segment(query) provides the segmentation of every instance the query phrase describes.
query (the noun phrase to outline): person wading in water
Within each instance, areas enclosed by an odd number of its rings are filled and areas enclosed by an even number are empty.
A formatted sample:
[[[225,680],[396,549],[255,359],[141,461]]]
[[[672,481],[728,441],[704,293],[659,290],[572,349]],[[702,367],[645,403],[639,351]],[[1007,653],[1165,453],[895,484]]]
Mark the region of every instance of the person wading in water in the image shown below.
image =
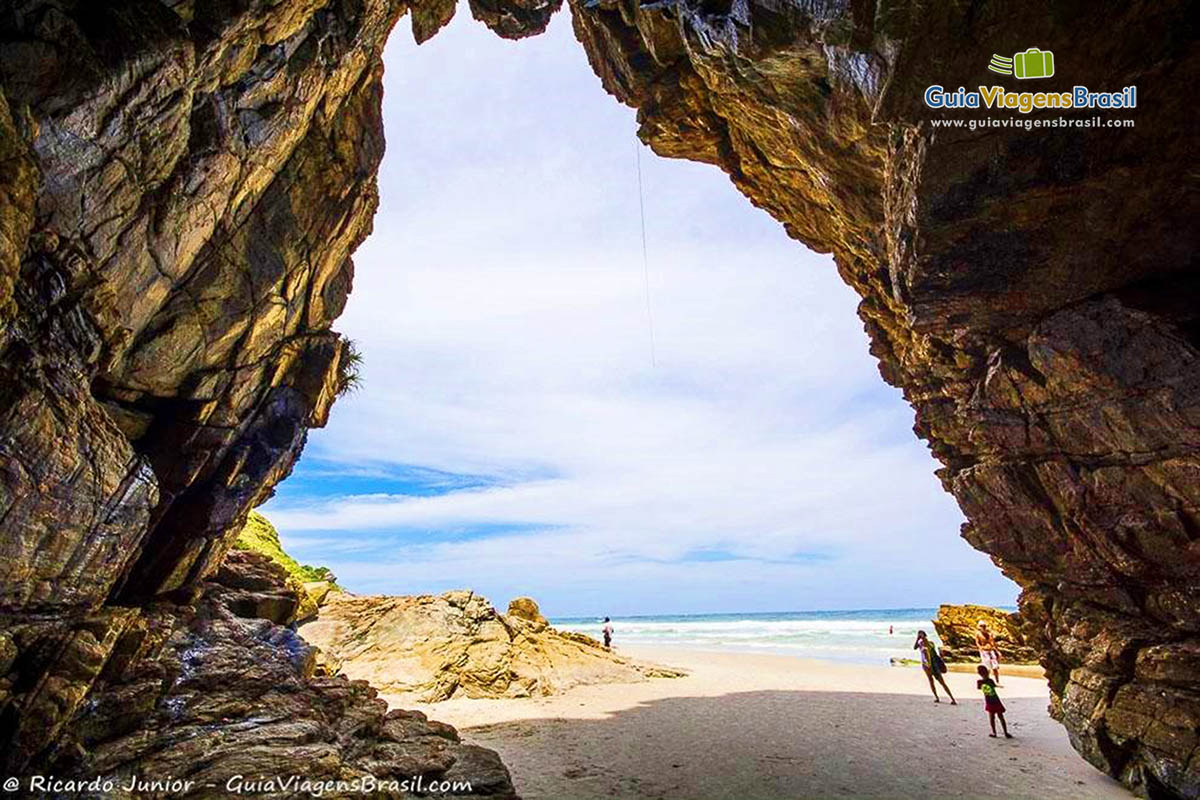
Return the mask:
[[[943,677],[943,673],[946,669],[945,663],[934,645],[928,638],[925,630],[919,630],[913,648],[919,650],[922,668],[926,675],[935,698],[935,703],[940,703],[938,692],[934,682],[936,678],[950,699],[951,705],[958,705]]]
[[[604,624],[602,630],[604,646],[607,649],[611,649],[611,645],[613,630],[609,617],[604,617]]]

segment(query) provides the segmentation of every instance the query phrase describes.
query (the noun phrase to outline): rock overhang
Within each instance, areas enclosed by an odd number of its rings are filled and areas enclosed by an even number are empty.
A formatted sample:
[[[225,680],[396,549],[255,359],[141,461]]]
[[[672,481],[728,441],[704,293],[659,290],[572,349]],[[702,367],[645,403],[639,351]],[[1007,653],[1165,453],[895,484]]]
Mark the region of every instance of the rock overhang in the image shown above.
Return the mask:
[[[916,428],[945,466],[938,474],[969,518],[962,535],[1023,586],[1022,616],[1049,672],[1054,707],[1084,757],[1132,785],[1186,796],[1200,791],[1194,729],[1200,717],[1200,677],[1189,655],[1200,633],[1200,487],[1195,254],[1197,195],[1179,180],[1196,117],[1177,89],[1200,75],[1185,2],[1138,8],[1004,2],[938,11],[903,3],[593,2],[571,3],[574,31],[606,90],[638,111],[640,137],[662,155],[713,163],[801,243],[835,257],[840,275],[863,297],[859,310],[885,381],[901,387],[916,413]],[[379,77],[383,41],[406,10],[418,41],[434,34],[454,14],[454,3],[262,1],[234,8],[148,0],[107,7],[110,18],[68,1],[26,0],[0,14],[4,194],[0,203],[0,346],[12,367],[0,385],[10,411],[0,419],[10,510],[1,534],[12,558],[2,597],[8,616],[104,609],[106,596],[140,605],[166,593],[184,601],[219,564],[243,516],[291,469],[308,427],[324,421],[345,350],[331,327],[351,287],[353,249],[369,231],[382,144]],[[968,131],[931,124],[939,116],[920,101],[926,86],[985,82],[989,55],[1022,51],[1032,42],[1055,53],[1056,75],[1097,88],[1137,84],[1140,101],[1131,130]],[[501,35],[516,39],[543,31],[558,3],[479,1],[471,13]],[[34,408],[64,408],[43,419]]]

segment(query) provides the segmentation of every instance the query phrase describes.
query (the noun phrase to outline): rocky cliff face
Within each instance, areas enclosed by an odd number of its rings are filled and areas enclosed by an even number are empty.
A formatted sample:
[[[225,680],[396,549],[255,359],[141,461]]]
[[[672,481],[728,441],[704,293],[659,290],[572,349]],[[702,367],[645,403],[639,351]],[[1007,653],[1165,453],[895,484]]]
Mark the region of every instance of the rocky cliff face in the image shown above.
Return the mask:
[[[608,91],[639,110],[640,136],[661,154],[717,164],[750,200],[780,220],[797,240],[835,257],[840,274],[863,298],[859,309],[885,380],[901,388],[916,412],[915,429],[945,466],[938,475],[969,518],[962,535],[1022,586],[1021,613],[1050,678],[1054,713],[1066,726],[1077,749],[1094,765],[1151,794],[1200,797],[1200,388],[1196,253],[1200,196],[1187,173],[1196,112],[1179,92],[1200,77],[1200,52],[1189,3],[969,3],[943,7],[893,2],[628,2],[575,0],[575,31]],[[1077,84],[1103,91],[1137,85],[1139,106],[1128,112],[1079,112],[1066,116],[1134,119],[1134,128],[936,128],[933,118],[979,119],[979,112],[933,112],[921,103],[931,85],[1064,91]],[[1055,52],[1056,78],[1028,83],[987,72],[990,54],[1016,53],[1034,45]]]
[[[933,624],[941,643],[940,652],[947,661],[979,663],[980,659],[975,638],[979,621],[985,622],[995,641],[1002,665],[1015,664],[1028,664],[1037,661],[1038,652],[1027,644],[1021,631],[1022,621],[1019,614],[1013,614],[994,608],[976,605],[954,605],[942,604]]]
[[[313,797],[300,783],[325,787],[324,796],[356,797],[353,785],[373,781],[379,790],[366,796],[417,796],[415,781],[449,790],[435,795],[515,797],[507,770],[493,751],[461,743],[453,727],[428,720],[418,712],[391,710],[367,683],[315,674],[316,651],[291,629],[279,626],[294,616],[301,600],[281,568],[257,553],[234,553],[223,564],[213,580],[203,582],[197,602],[187,605],[163,604],[129,613],[85,702],[40,760],[42,769],[57,776],[104,776],[115,788],[94,794],[102,797],[193,796],[218,798],[236,795],[240,781],[277,781],[270,797]],[[128,789],[131,779],[161,780],[169,776],[176,782],[165,792]],[[77,637],[71,644],[75,659],[86,662],[97,653]]]
[[[383,150],[380,116],[381,52],[387,34],[410,4],[385,0],[241,0],[229,4],[187,0],[19,0],[0,5],[0,766],[10,775],[58,764],[69,740],[78,770],[103,770],[127,758],[156,760],[151,750],[102,743],[142,724],[123,717],[126,699],[155,721],[154,741],[164,746],[226,713],[249,730],[226,740],[240,746],[244,766],[270,772],[284,748],[304,742],[327,775],[401,764],[391,744],[374,754],[351,747],[370,725],[366,689],[312,683],[300,665],[288,673],[285,662],[303,644],[265,623],[233,620],[237,613],[290,614],[286,592],[267,595],[259,585],[230,586],[208,611],[189,611],[222,561],[249,508],[265,499],[290,469],[310,427],[321,425],[347,377],[348,346],[330,327],[344,305],[354,274],[350,254],[369,231],[377,199],[375,175]],[[253,714],[258,681],[277,681],[292,699],[280,719]],[[177,700],[220,679],[244,682],[201,710]],[[165,693],[127,687],[163,680],[183,681]],[[89,734],[74,737],[77,714],[111,709],[82,722]],[[508,790],[483,774],[480,792]],[[517,32],[502,3],[491,11]],[[193,653],[217,652],[201,669]]]
[[[524,697],[549,695],[578,685],[637,682],[652,677],[676,677],[684,673],[634,662],[609,651],[590,637],[551,628],[532,599],[522,597],[512,602],[508,614],[501,614],[484,598],[466,590],[435,596],[357,596],[341,593],[329,595],[321,607],[317,619],[302,626],[299,633],[339,666],[343,675],[367,681],[399,702],[431,703],[456,697]]]
[[[1200,56],[1190,3],[973,2],[936,9],[916,3],[748,0],[574,0],[575,31],[606,88],[639,111],[640,135],[661,154],[713,163],[802,243],[835,256],[841,276],[863,296],[860,312],[885,379],[902,388],[916,411],[916,428],[945,466],[939,474],[970,520],[963,534],[1025,588],[1021,612],[1050,676],[1054,710],[1091,763],[1154,795],[1200,796],[1200,373],[1198,369],[1197,194],[1190,153]],[[192,602],[250,508],[288,471],[310,426],[321,424],[345,376],[346,346],[330,328],[352,283],[351,251],[369,229],[380,153],[380,48],[398,16],[410,10],[416,37],[429,37],[455,12],[453,0],[242,0],[233,4],[191,0],[18,0],[0,6],[0,621],[2,748],[10,771],[37,763],[95,687],[99,674],[163,602]],[[1017,84],[986,72],[988,58],[1035,45],[1055,51],[1057,76],[1038,88],[1138,86],[1139,105],[1134,128],[938,128],[921,102],[926,85]],[[471,13],[507,37],[538,32],[558,3],[538,0],[471,0]]]

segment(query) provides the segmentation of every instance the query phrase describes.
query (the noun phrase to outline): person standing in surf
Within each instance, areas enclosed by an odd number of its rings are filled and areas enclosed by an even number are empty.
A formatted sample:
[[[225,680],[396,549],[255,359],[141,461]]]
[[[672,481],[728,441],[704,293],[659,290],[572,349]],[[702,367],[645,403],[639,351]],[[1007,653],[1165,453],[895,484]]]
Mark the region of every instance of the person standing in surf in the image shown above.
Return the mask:
[[[935,678],[945,691],[952,705],[958,705],[951,691],[943,678],[943,674],[946,670],[945,662],[937,651],[936,647],[929,639],[924,630],[919,630],[913,648],[919,650],[922,668],[926,675],[936,703],[941,703],[935,683]]]
[[[606,616],[604,619],[604,624],[602,630],[604,646],[607,649],[611,649],[611,644],[613,632],[613,628],[610,621],[610,618]]]

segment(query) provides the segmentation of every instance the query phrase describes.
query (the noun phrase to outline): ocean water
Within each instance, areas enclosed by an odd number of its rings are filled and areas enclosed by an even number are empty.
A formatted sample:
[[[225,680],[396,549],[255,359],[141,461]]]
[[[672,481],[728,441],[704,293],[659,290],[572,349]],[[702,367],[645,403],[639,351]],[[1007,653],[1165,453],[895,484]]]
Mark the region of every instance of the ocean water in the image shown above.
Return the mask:
[[[648,616],[613,618],[614,645],[663,645],[763,653],[778,653],[810,658],[885,665],[893,658],[914,658],[918,655],[912,648],[918,629],[923,629],[939,644],[932,624],[937,608],[906,608],[869,610]],[[578,631],[601,639],[602,618],[555,618],[551,623],[560,629]]]

